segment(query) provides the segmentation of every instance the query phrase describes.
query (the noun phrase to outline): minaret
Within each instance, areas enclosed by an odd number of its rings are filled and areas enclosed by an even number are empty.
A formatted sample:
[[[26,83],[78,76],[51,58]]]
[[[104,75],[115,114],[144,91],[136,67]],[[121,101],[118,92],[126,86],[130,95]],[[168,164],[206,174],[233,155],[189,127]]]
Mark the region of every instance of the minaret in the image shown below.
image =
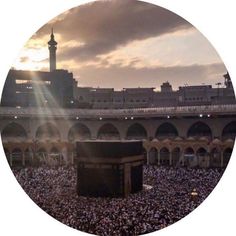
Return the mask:
[[[49,42],[48,43],[49,52],[50,68],[50,72],[54,71],[55,69],[56,71],[56,58],[57,42],[54,40],[53,27],[51,33],[51,38]]]

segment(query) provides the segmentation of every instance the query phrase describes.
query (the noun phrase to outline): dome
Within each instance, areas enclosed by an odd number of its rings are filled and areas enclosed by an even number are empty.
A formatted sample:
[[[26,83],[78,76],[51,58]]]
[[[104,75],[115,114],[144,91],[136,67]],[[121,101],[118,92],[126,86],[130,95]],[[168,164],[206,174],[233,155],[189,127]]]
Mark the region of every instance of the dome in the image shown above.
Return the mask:
[[[216,140],[215,138],[212,142],[212,144],[220,144],[222,142],[220,140],[216,138]]]
[[[166,139],[165,140],[164,138],[163,143],[169,143],[170,141],[168,138]]]
[[[156,138],[155,138],[151,141],[154,142],[158,142],[160,141]]]
[[[206,137],[200,137],[199,140],[202,141],[208,141],[210,140]]]
[[[187,140],[192,141],[196,140],[195,139],[194,137],[188,137]]]
[[[176,141],[182,141],[183,139],[182,138],[178,136],[178,137],[175,138]]]
[[[224,142],[227,143],[232,143],[235,142],[231,139],[228,139]]]

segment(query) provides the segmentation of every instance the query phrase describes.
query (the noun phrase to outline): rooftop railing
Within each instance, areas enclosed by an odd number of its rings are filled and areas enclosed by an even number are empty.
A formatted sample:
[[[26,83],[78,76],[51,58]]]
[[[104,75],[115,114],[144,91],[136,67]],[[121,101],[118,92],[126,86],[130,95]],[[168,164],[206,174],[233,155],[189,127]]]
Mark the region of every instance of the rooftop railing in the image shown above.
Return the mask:
[[[12,116],[16,118],[21,117],[47,117],[70,118],[74,118],[78,119],[83,118],[91,118],[103,120],[101,119],[106,118],[119,118],[130,119],[140,117],[165,117],[170,118],[174,116],[196,116],[196,115],[201,117],[205,116],[220,115],[236,115],[236,104],[229,104],[225,105],[214,105],[192,106],[161,107],[145,108],[116,109],[78,109],[46,108],[42,108],[30,107],[26,108],[0,107],[0,118]]]

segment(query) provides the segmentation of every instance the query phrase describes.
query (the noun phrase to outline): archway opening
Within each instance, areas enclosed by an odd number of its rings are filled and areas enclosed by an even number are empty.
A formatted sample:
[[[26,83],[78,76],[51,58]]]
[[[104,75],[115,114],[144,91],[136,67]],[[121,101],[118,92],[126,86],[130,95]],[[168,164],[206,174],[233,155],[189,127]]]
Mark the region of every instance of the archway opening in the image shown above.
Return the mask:
[[[14,150],[13,148],[12,155],[12,166],[22,166],[23,162],[23,153],[21,149],[19,148],[15,148]]]
[[[78,124],[73,125],[70,129],[68,133],[68,140],[71,142],[73,142],[81,140],[91,139],[91,133],[89,129],[86,125],[80,123],[76,123]]]
[[[57,149],[59,148],[53,147],[52,147],[49,154],[51,164],[55,165],[62,164],[62,157],[61,152]]]
[[[184,161],[183,165],[185,166],[189,166],[194,164],[193,163],[196,161],[195,154],[193,148],[189,147],[185,149],[184,154]]]
[[[56,141],[60,140],[60,134],[58,130],[55,125],[54,125],[50,123],[47,123],[42,125],[37,129],[36,134],[36,139],[40,141],[45,141],[49,140],[52,141]]]
[[[178,132],[175,126],[169,123],[163,123],[163,124],[159,126],[156,132],[155,137],[159,139],[165,139],[174,138],[178,136]]]
[[[225,126],[222,132],[222,139],[225,140],[230,139],[235,140],[236,132],[236,121],[232,121],[234,122],[231,122]]]
[[[132,139],[135,140],[140,140],[147,139],[147,131],[145,129],[141,124],[136,123],[132,125],[128,128],[128,130],[126,136],[127,139],[132,140]]]
[[[223,167],[226,167],[228,164],[232,154],[232,148],[226,148],[223,153]]]
[[[27,138],[27,134],[24,128],[20,125],[16,123],[10,123],[3,129],[1,133],[2,141],[5,142],[9,141],[14,142],[21,142],[26,140]]]
[[[177,147],[173,149],[172,152],[172,165],[174,166],[178,166],[180,162],[181,152],[179,147]]]
[[[25,165],[28,166],[32,164],[32,155],[33,155],[29,148],[27,148],[24,152],[25,161]]]
[[[168,148],[164,147],[162,149],[161,147],[160,154],[160,165],[165,166],[169,166],[170,162],[170,153]]]
[[[97,138],[101,140],[118,140],[120,139],[120,135],[118,129],[112,124],[108,123],[103,125],[102,125],[99,130],[98,133]]]
[[[4,152],[7,159],[8,163],[10,163],[10,151],[6,148],[4,148]]]
[[[142,149],[142,153],[144,158],[146,162],[145,161],[146,165],[148,162],[148,158],[146,149],[143,147]]]
[[[152,165],[157,164],[158,160],[158,152],[156,148],[154,147],[152,147],[149,151],[148,159],[149,157],[148,163]]]
[[[198,149],[196,153],[198,164],[200,167],[207,167],[208,165],[208,154],[206,149],[202,147]]]
[[[210,153],[210,166],[213,167],[220,167],[221,165],[221,154],[220,150],[216,149],[218,148],[213,148]]]
[[[45,148],[41,148],[37,150],[36,155],[37,160],[39,163],[40,164],[46,164],[47,162],[47,150],[46,152]]]
[[[191,137],[198,138],[204,137],[208,139],[212,139],[212,132],[208,125],[202,122],[197,122],[193,124],[189,129],[187,135],[187,137]]]

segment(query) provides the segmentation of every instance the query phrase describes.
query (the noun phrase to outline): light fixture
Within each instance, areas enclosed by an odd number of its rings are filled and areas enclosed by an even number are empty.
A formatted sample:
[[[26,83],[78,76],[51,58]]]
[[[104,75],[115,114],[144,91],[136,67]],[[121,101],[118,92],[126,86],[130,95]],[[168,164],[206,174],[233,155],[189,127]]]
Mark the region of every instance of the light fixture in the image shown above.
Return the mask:
[[[203,114],[200,114],[199,117],[202,118],[203,116]]]

